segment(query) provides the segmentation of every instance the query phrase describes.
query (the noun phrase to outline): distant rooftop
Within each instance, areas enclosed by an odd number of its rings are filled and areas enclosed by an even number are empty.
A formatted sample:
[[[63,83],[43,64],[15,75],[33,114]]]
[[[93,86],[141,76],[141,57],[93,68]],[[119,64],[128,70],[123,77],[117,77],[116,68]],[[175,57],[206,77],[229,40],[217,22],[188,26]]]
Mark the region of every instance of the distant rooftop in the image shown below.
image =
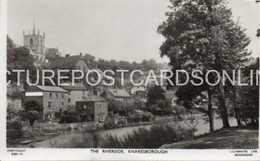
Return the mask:
[[[51,63],[51,67],[54,68],[65,67],[67,68],[74,67],[76,64],[81,58],[81,57],[82,56],[78,55],[71,56],[68,55],[64,57],[60,57],[55,60]]]
[[[47,86],[37,85],[36,87],[42,91],[55,92],[69,92],[65,90],[60,87],[54,86]]]
[[[64,89],[70,91],[80,91],[87,90],[87,88],[82,84],[76,83],[78,84],[66,86],[60,86]]]
[[[75,102],[106,102],[106,99],[102,98],[104,97],[96,96],[92,96],[88,97],[84,99],[77,101]]]
[[[119,89],[110,89],[109,91],[116,97],[131,97],[125,90]]]

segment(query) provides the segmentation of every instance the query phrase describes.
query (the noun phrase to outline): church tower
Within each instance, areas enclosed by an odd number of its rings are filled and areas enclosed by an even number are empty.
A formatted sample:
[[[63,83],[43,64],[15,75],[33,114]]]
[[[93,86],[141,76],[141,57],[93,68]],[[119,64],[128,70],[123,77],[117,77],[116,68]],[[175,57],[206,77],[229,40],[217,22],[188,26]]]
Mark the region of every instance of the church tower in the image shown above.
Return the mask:
[[[33,25],[33,31],[31,35],[31,33],[25,34],[23,31],[24,42],[24,46],[28,49],[29,49],[31,54],[33,54],[35,58],[41,62],[45,62],[45,52],[46,54],[45,45],[45,33],[42,34],[44,35],[41,35],[39,29],[37,34],[36,32],[35,29],[35,21]]]

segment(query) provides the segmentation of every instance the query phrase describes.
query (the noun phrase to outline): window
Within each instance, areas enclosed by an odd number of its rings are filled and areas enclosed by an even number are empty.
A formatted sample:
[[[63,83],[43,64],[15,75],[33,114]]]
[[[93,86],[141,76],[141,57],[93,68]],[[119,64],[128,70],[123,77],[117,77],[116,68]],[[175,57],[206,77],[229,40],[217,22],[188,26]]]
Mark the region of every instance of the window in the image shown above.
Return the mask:
[[[50,98],[52,98],[52,93],[50,93]]]
[[[30,42],[30,46],[34,45],[33,44],[33,39],[31,37]]]
[[[56,93],[56,98],[58,98],[58,93]]]
[[[82,91],[82,95],[85,95],[85,91]]]
[[[61,106],[64,106],[64,102],[60,103],[63,105]]]
[[[62,98],[64,98],[64,94],[62,94]]]
[[[68,103],[71,103],[71,99],[68,99]]]
[[[52,102],[48,102],[48,108],[52,108],[51,107]]]

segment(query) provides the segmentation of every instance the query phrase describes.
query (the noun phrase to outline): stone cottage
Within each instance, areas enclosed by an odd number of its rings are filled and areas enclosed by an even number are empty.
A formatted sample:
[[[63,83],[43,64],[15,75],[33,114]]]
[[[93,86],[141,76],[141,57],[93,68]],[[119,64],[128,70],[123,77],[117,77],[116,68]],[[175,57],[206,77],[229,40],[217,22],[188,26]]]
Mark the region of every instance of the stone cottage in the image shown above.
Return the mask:
[[[39,105],[43,107],[43,112],[42,110],[43,115],[43,117],[42,115],[43,120],[50,120],[59,119],[61,112],[69,110],[68,109],[68,91],[56,86],[46,86],[39,85],[31,87],[26,91],[25,96],[25,102],[30,101],[36,101],[40,104]]]
[[[76,102],[76,111],[77,113],[80,117],[82,121],[89,121],[100,122],[104,122],[108,114],[108,103],[103,97],[95,96],[91,96],[84,99],[77,101]]]

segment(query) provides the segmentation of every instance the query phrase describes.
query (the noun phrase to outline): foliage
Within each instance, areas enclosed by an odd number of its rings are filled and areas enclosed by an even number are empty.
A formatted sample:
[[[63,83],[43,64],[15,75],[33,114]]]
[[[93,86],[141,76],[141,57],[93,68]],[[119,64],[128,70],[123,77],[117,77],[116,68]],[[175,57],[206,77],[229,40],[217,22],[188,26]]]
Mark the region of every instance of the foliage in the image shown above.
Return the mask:
[[[29,120],[30,127],[31,125],[32,127],[34,123],[36,123],[34,122],[40,118],[40,117],[38,112],[34,110],[28,110],[30,111],[26,111],[24,117]]]
[[[168,101],[164,100],[157,100],[154,104],[150,105],[147,106],[147,110],[153,114],[154,115],[168,115],[173,114],[173,112],[172,114],[173,110]]]
[[[122,116],[127,116],[128,112],[132,110],[133,109],[135,109],[134,102],[125,102],[119,101],[112,99],[110,101],[109,99],[108,106],[108,110],[113,112],[115,114],[120,114]]]
[[[148,90],[147,97],[147,106],[153,105],[158,103],[156,102],[159,100],[166,100],[165,95],[164,96],[165,91],[161,88],[163,87],[157,86],[152,86],[154,87],[150,87]]]
[[[242,88],[239,91],[240,96],[241,96],[239,101],[240,109],[240,116],[239,116],[244,123],[248,125],[253,125],[254,127],[258,127],[259,125],[259,85],[256,84],[256,82],[254,82],[253,86],[240,87]],[[244,74],[248,79],[248,84],[250,80],[249,74],[250,76],[250,70],[254,70],[255,71],[253,75],[253,80],[258,80],[255,78],[260,76],[258,75],[256,71],[259,70],[259,58],[257,58],[256,62],[250,65],[244,69]]]
[[[21,138],[23,135],[22,125],[21,121],[17,120],[13,120],[15,121],[11,121],[7,123],[7,138],[10,139],[14,139]]]
[[[80,118],[79,117],[75,112],[71,111],[69,112],[63,112],[60,119],[60,123],[73,123],[80,122]]]
[[[10,121],[11,121],[19,117],[21,112],[17,110],[16,109],[11,107],[12,106],[8,106],[7,109],[7,122]]]
[[[26,70],[30,70],[30,79],[34,80],[35,82],[36,74],[36,69],[34,65],[34,59],[32,55],[30,55],[29,50],[24,47],[16,47],[16,46],[11,39],[7,36],[7,70],[11,72],[11,75],[7,74],[7,79],[12,81],[13,82],[17,82],[17,78],[16,73],[12,73],[11,71],[15,69]],[[26,78],[25,73],[24,71],[21,75],[21,81],[22,83],[26,82]],[[27,85],[27,84],[24,84],[26,89]]]
[[[147,127],[143,128],[139,128],[132,133],[127,135],[123,138],[117,138],[119,137],[113,135],[109,135],[99,139],[99,147],[104,148],[154,148],[158,148],[164,144],[172,143],[192,138],[194,137],[193,133],[195,132],[195,129],[191,128],[192,129],[186,129],[179,126],[177,127],[167,124],[163,125],[154,125],[149,128]]]
[[[25,110],[26,111],[34,110],[38,112],[42,112],[43,108],[37,101],[33,100],[28,100],[30,101],[25,102],[23,106],[23,107]]]
[[[145,122],[149,122],[153,120],[154,118],[153,114],[149,112],[142,111],[140,112],[134,112],[130,114],[129,114],[127,118],[128,122],[133,123]]]
[[[104,128],[108,129],[113,128],[118,128],[126,125],[127,123],[127,121],[125,117],[122,117],[118,115],[119,116],[110,116],[106,117],[106,119],[104,123]]]
[[[206,1],[198,0],[191,1],[180,0],[176,1],[172,1],[171,11],[167,12],[168,19],[159,26],[158,31],[160,33],[166,38],[165,42],[160,46],[161,56],[168,56],[170,59],[170,63],[173,67],[173,73],[178,69],[183,69],[189,72],[195,69],[198,69],[204,71],[211,70],[215,70],[219,71],[233,69],[237,70],[242,63],[245,62],[250,54],[246,48],[250,41],[238,22],[233,22],[231,10],[226,7],[225,0],[210,0]],[[216,91],[218,94],[219,107],[221,111],[222,120],[225,127],[229,127],[227,112],[227,107],[225,101],[225,94],[220,82],[216,87]],[[174,77],[172,82],[175,82]]]

